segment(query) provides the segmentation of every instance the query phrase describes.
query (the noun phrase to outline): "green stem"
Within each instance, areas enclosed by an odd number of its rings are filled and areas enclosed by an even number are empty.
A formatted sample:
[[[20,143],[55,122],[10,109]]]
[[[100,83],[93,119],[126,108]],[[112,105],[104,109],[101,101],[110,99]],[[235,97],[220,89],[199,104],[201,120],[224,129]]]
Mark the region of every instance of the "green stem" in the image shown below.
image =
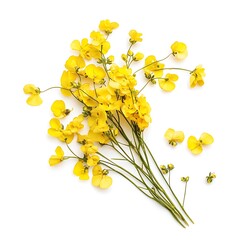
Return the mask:
[[[187,180],[185,183],[185,187],[183,201],[182,206],[184,207],[185,200],[187,188]]]
[[[158,60],[155,61],[149,64],[148,64],[134,72],[133,75],[134,75],[138,72],[148,67],[149,66],[153,65],[154,64],[165,60],[173,54],[174,53],[169,53],[171,54],[168,54],[165,58]]]

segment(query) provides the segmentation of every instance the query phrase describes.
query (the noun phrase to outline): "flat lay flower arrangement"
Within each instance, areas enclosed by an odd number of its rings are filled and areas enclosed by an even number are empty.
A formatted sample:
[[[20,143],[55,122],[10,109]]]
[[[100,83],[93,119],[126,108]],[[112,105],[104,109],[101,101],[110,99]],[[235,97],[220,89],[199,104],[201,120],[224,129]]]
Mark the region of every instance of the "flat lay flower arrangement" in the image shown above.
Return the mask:
[[[149,85],[158,85],[162,91],[170,92],[175,89],[178,78],[177,71],[183,71],[189,79],[189,88],[200,87],[204,85],[205,70],[200,64],[193,69],[188,69],[169,66],[165,66],[164,60],[171,58],[181,61],[187,57],[188,53],[186,44],[176,41],[169,48],[169,54],[162,58],[152,55],[146,56],[142,53],[134,50],[142,41],[142,34],[134,29],[129,31],[129,47],[121,56],[122,64],[115,64],[115,56],[108,54],[110,47],[110,38],[113,31],[119,27],[118,23],[107,20],[102,20],[99,25],[99,31],[91,31],[89,39],[75,40],[71,43],[71,49],[75,52],[67,60],[60,81],[60,85],[51,87],[43,90],[30,83],[24,86],[24,93],[29,95],[26,102],[30,105],[35,106],[42,104],[42,94],[49,91],[60,90],[64,98],[68,97],[79,104],[80,114],[72,117],[72,106],[66,106],[64,101],[60,99],[55,100],[51,105],[52,117],[49,123],[48,134],[61,142],[52,153],[49,159],[50,166],[62,164],[69,159],[75,161],[73,168],[73,174],[83,181],[91,179],[92,185],[102,189],[108,189],[112,184],[112,175],[119,174],[146,196],[169,211],[178,223],[184,227],[188,226],[193,221],[185,210],[184,205],[189,175],[178,179],[185,183],[184,199],[180,200],[176,195],[170,182],[170,173],[174,168],[174,164],[161,165],[153,155],[144,136],[144,132],[151,122],[151,107],[143,93],[145,88]],[[206,146],[211,144],[215,141],[209,133],[203,132],[200,137],[190,136],[187,141],[188,148],[193,155],[200,154]],[[184,132],[168,128],[163,136],[172,148],[184,141]],[[206,178],[206,183],[210,183],[217,177],[215,173],[210,172]],[[134,66],[136,62],[142,62],[142,67],[136,70]],[[67,118],[68,124],[63,125],[63,118]],[[114,157],[112,152],[116,153]]]

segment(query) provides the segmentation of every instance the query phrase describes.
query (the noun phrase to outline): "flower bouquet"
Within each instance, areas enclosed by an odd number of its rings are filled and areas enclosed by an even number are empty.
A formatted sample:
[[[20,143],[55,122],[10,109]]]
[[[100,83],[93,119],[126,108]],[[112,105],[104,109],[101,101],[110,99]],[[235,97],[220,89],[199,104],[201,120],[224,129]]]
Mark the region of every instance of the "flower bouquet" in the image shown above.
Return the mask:
[[[174,67],[165,67],[164,60],[171,57],[181,60],[185,58],[188,54],[186,45],[181,42],[176,42],[171,45],[171,50],[167,56],[159,60],[155,56],[151,55],[144,58],[143,53],[133,51],[133,47],[142,41],[142,34],[133,29],[129,33],[129,46],[125,54],[121,55],[122,65],[117,65],[114,61],[114,56],[108,54],[110,47],[109,37],[118,26],[118,23],[104,20],[99,23],[99,31],[92,31],[89,39],[75,40],[70,44],[74,54],[67,59],[60,81],[60,86],[55,86],[42,90],[31,83],[24,86],[24,92],[30,95],[27,100],[28,105],[36,106],[42,104],[41,94],[50,90],[59,89],[64,97],[68,97],[79,104],[81,114],[73,117],[65,127],[62,123],[62,119],[71,117],[72,109],[68,108],[63,100],[55,100],[51,106],[53,117],[49,123],[48,135],[58,139],[61,143],[55,150],[55,154],[50,157],[49,162],[50,166],[60,164],[69,159],[75,159],[73,173],[82,180],[87,180],[91,177],[92,185],[105,190],[112,185],[112,174],[119,174],[133,185],[136,189],[155,202],[168,210],[178,223],[184,227],[193,221],[184,209],[184,203],[180,202],[170,185],[170,180],[165,179],[165,174],[169,172],[175,167],[171,164],[164,166],[159,164],[152,154],[143,133],[151,122],[151,108],[142,91],[150,84],[158,84],[163,91],[169,92],[174,90],[178,75],[171,71],[186,71],[190,77],[190,87],[200,86],[204,84],[204,69],[200,65],[191,70]],[[213,139],[210,134],[204,133],[198,141],[194,136],[188,139],[189,149],[195,154],[201,153],[202,145],[213,143]],[[183,141],[185,135],[181,132],[169,128],[164,137],[174,146]],[[144,63],[140,69],[134,69],[134,63],[144,59]],[[138,91],[137,85],[139,77],[146,79]],[[77,142],[78,148],[73,150],[73,141]],[[186,177],[181,180],[187,184],[190,177]],[[116,156],[111,155],[114,151]],[[65,146],[66,150],[61,147]]]

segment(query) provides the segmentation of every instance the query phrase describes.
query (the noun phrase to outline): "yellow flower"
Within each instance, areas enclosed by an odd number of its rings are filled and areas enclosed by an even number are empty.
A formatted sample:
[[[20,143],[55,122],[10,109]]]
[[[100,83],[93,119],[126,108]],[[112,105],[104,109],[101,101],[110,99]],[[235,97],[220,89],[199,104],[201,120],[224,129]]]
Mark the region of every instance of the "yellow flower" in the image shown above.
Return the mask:
[[[104,20],[100,21],[99,28],[100,30],[105,32],[105,33],[109,35],[110,34],[111,34],[114,29],[118,28],[119,24],[115,22],[110,22],[110,20],[106,19],[108,20]]]
[[[100,159],[98,155],[92,155],[87,157],[87,162],[88,166],[96,166],[98,163]]]
[[[86,155],[95,154],[98,150],[97,145],[96,147],[93,143],[89,142],[81,146],[81,151]]]
[[[99,165],[97,165],[93,167],[92,174],[93,172],[92,182],[93,186],[99,187],[103,189],[105,189],[109,188],[112,184],[112,178],[109,176],[107,176],[108,172],[107,170],[102,170],[101,166]]]
[[[90,130],[94,132],[94,133],[98,133],[105,132],[109,130],[109,127],[106,121],[107,121],[107,115],[105,111],[100,106],[95,108],[91,111],[91,116],[89,116],[88,121],[88,123]]]
[[[57,138],[61,141],[68,143],[69,143],[73,140],[74,134],[69,130],[64,130],[64,128],[60,121],[58,119],[54,118],[52,118],[49,123],[50,124],[50,128],[48,129],[48,133],[49,135]]]
[[[77,56],[70,56],[66,62],[65,65],[66,69],[72,73],[79,73],[80,69],[84,68],[85,66],[85,62],[81,55]]]
[[[89,179],[88,168],[88,167],[84,165],[82,161],[78,161],[75,165],[73,171],[74,175],[78,176],[81,180],[87,180]]]
[[[63,71],[61,78],[61,85],[63,89],[61,89],[61,93],[65,96],[71,96],[71,92],[69,91],[73,86],[74,84],[75,79],[76,81],[76,75],[72,73],[69,71]],[[69,90],[67,90],[68,88]]]
[[[159,85],[162,90],[169,92],[175,89],[175,84],[174,82],[178,80],[178,76],[176,74],[172,74],[168,73],[167,75],[166,73],[166,77],[158,80]]]
[[[179,42],[178,41],[174,42],[171,46],[172,52],[175,57],[180,60],[182,60],[186,58],[188,54],[186,43],[185,45],[183,42]]]
[[[60,146],[58,146],[55,150],[56,155],[52,155],[49,160],[49,165],[52,166],[56,165],[63,161],[64,159],[64,152]]]
[[[142,37],[142,33],[139,33],[135,30],[131,30],[129,33],[130,38],[129,41],[133,44],[135,44],[137,42],[141,42],[142,40],[141,35]]]
[[[190,87],[193,88],[197,85],[202,86],[204,85],[204,79],[203,79],[205,76],[205,69],[200,65],[199,65],[191,72],[190,79]]]
[[[83,130],[84,126],[82,123],[84,119],[84,117],[81,113],[80,115],[76,117],[67,125],[66,130],[70,130],[73,133],[78,133],[82,128]]]
[[[42,100],[40,96],[40,89],[34,85],[32,84],[28,84],[24,86],[23,90],[25,94],[30,94],[30,95],[26,101],[27,103],[28,104],[32,106],[37,106],[42,104]]]
[[[73,50],[79,51],[80,55],[85,59],[87,60],[91,60],[92,56],[91,58],[91,47],[89,43],[88,44],[88,40],[87,38],[83,38],[81,42],[78,40],[74,40],[71,44],[72,51]]]
[[[98,67],[93,64],[88,65],[85,69],[85,72],[88,78],[92,79],[94,83],[100,84],[104,83],[104,78],[106,74],[103,68],[102,67]]]
[[[55,117],[63,118],[63,117],[67,116],[70,112],[70,110],[68,109],[66,109],[65,102],[62,100],[55,100],[52,105],[51,107],[51,111],[52,111]]]
[[[191,136],[188,138],[188,147],[191,152],[196,155],[201,153],[203,149],[202,146],[205,145],[209,145],[213,143],[214,141],[213,137],[210,134],[206,133],[202,133],[198,141],[196,138],[197,137]]]
[[[136,53],[133,57],[134,62],[135,61],[139,61],[143,59],[144,57],[145,56],[141,53],[140,52]]]
[[[175,131],[174,129],[170,128],[165,132],[164,138],[165,137],[167,139],[170,145],[175,146],[179,143],[183,142],[183,141],[185,137],[183,132],[181,131]]]
[[[159,63],[156,58],[155,56],[151,55],[149,56],[145,59],[145,66],[144,71],[146,76],[148,77],[152,75],[153,75],[153,77],[157,78],[161,78],[163,74],[163,72],[164,64]]]
[[[185,177],[181,177],[181,181],[184,182],[186,182],[186,184],[189,180],[189,176]]]
[[[96,133],[90,130],[88,133],[88,136],[89,140],[95,142],[99,142],[101,144],[107,144],[109,141],[109,137],[103,132],[104,133],[99,132],[101,133]]]

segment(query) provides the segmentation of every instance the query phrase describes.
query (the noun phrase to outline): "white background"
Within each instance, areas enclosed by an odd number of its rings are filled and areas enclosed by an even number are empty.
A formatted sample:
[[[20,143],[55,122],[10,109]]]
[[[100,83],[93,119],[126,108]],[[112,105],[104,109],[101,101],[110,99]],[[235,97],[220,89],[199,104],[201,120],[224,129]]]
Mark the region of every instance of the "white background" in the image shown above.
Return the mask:
[[[239,239],[239,169],[240,165],[239,160],[239,85],[239,25],[240,19],[238,1],[230,0],[207,1],[203,0],[180,1],[176,0],[162,1],[95,1],[50,1],[10,0],[0,2],[0,61],[1,71],[0,104],[1,108],[0,169],[0,239],[8,240],[17,239],[70,239],[167,239],[201,240],[206,239]],[[101,191],[92,187],[90,182],[81,182],[72,173],[74,161],[70,161],[54,168],[48,167],[48,159],[58,143],[47,135],[48,122],[51,116],[49,108],[54,99],[61,98],[57,90],[42,95],[44,102],[42,106],[35,108],[25,105],[26,97],[21,90],[26,83],[32,83],[44,89],[50,86],[58,85],[65,61],[71,53],[69,46],[72,40],[88,37],[90,32],[97,29],[99,22],[102,18],[117,22],[121,25],[110,38],[112,45],[111,53],[118,57],[127,50],[128,30],[135,29],[143,34],[143,42],[137,46],[136,51],[142,51],[147,55],[153,54],[160,58],[168,55],[170,45],[176,40],[185,42],[188,46],[189,56],[183,63],[176,63],[172,60],[168,64],[192,69],[202,63],[206,70],[206,83],[203,88],[189,89],[188,74],[182,74],[173,93],[163,93],[157,86],[149,87],[145,93],[152,107],[152,115],[153,121],[146,133],[148,141],[160,164],[174,163],[175,168],[172,173],[172,185],[181,200],[184,186],[179,180],[181,176],[190,176],[186,201],[186,209],[194,220],[195,224],[186,229],[180,228],[166,211],[148,199],[122,178],[113,174],[113,185],[108,191]],[[187,140],[173,150],[166,142],[163,137],[165,130],[170,127],[184,131],[187,138],[191,135],[199,136],[204,131],[211,133],[215,139],[214,145],[206,148],[200,156],[193,156],[187,149]],[[217,178],[212,185],[205,184],[205,177],[210,170],[216,172]]]

